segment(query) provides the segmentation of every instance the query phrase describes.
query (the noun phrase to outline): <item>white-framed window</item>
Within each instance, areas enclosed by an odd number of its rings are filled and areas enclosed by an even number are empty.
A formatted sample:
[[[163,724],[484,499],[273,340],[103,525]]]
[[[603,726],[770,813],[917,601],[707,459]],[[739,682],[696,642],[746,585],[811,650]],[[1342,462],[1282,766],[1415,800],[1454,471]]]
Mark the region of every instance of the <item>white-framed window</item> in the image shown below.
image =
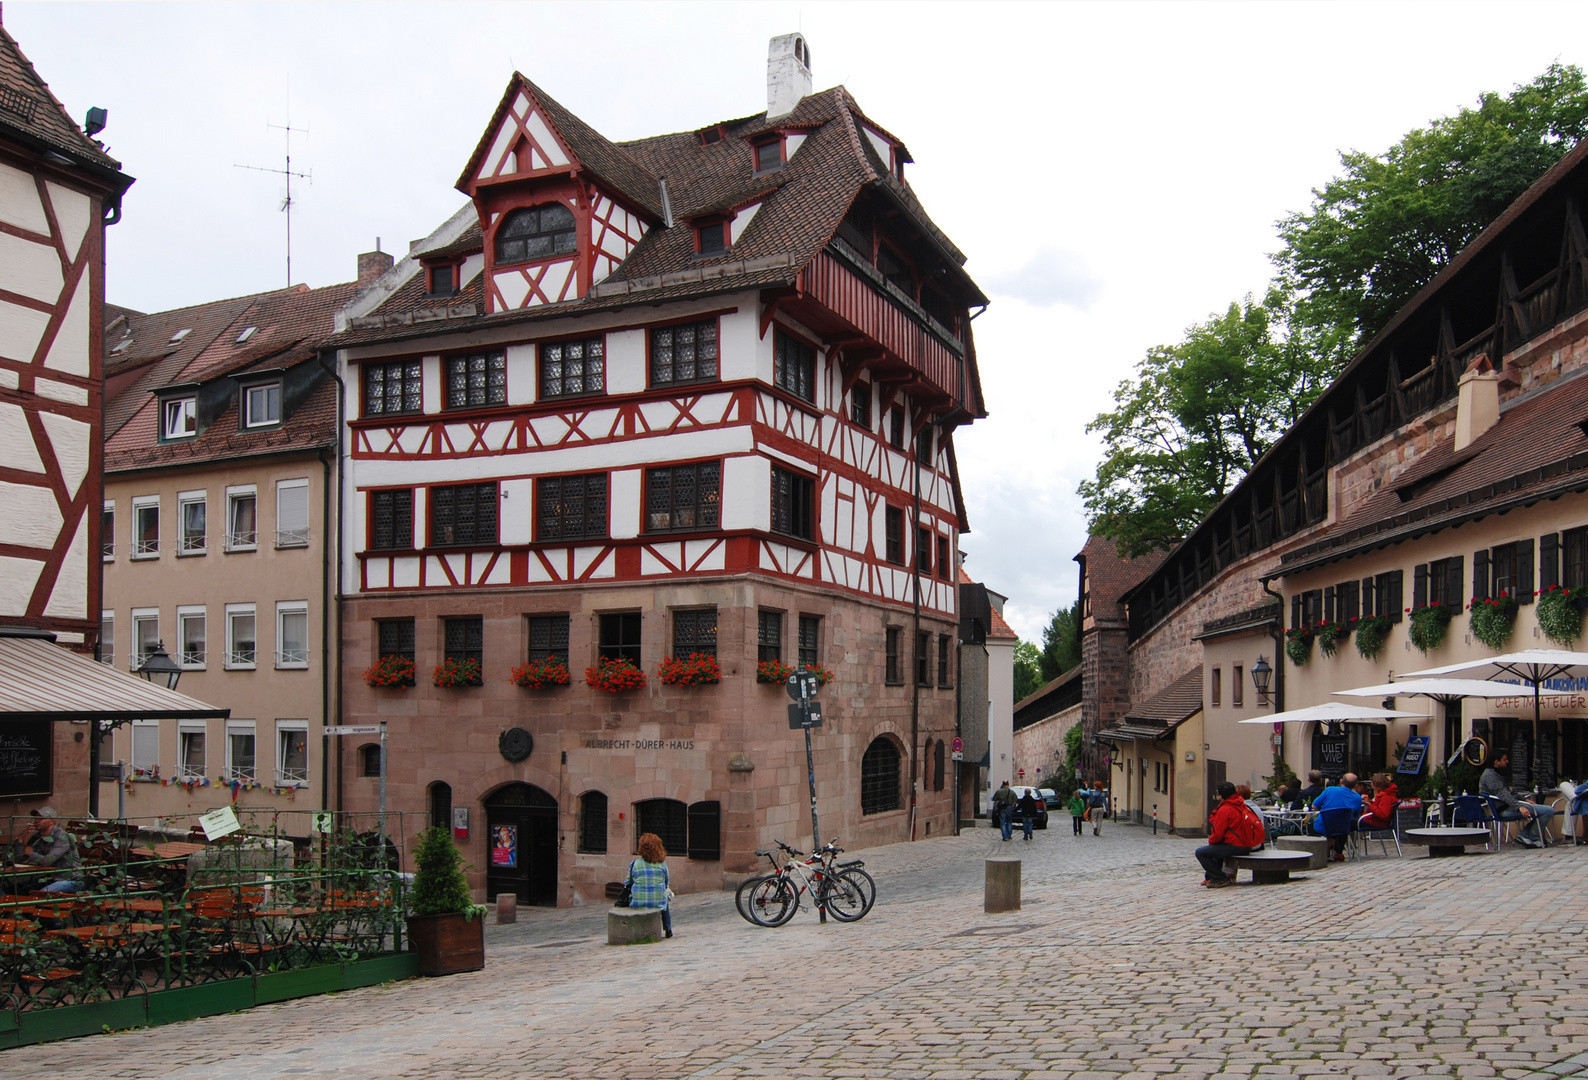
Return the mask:
[[[243,398],[243,420],[245,428],[253,428],[278,424],[281,420],[281,382],[271,382],[245,387],[242,392]]]
[[[308,762],[307,719],[277,719],[276,724],[276,782],[278,786],[308,786]]]
[[[206,608],[201,606],[178,606],[177,611],[179,653],[173,658],[185,669],[205,669],[207,662],[206,635]]]
[[[307,479],[279,480],[276,485],[277,509],[276,548],[282,548],[307,546],[309,538],[308,501],[309,492]]]
[[[169,439],[187,438],[196,435],[196,398],[192,396],[165,399],[162,404],[162,438]]]
[[[206,494],[203,490],[178,493],[178,511],[179,537],[178,556],[205,554],[207,533],[207,509]]]
[[[102,663],[113,665],[115,656],[114,620],[114,611],[102,611],[99,645],[99,658]]]
[[[226,551],[242,551],[255,550],[257,546],[257,490],[255,485],[228,487],[226,492],[227,506],[227,528]]]
[[[159,722],[155,720],[134,720],[131,725],[131,758],[132,776],[136,779],[152,780],[158,776],[159,744]]]
[[[130,670],[136,672],[146,660],[160,640],[159,621],[159,613],[157,608],[133,608],[132,613],[132,652],[130,658]]]
[[[256,605],[250,604],[226,604],[226,634],[227,654],[225,668],[230,669],[252,669],[256,667],[257,646]]]
[[[132,559],[157,558],[159,553],[160,511],[160,500],[158,495],[134,497],[132,501],[133,509],[133,534]]]
[[[115,500],[104,500],[102,508],[101,533],[101,553],[104,561],[113,561],[115,554]]]
[[[253,781],[256,777],[256,725],[254,720],[228,720],[226,724],[225,779],[230,780]]]
[[[276,668],[307,668],[309,659],[307,613],[307,601],[285,601],[276,603]]]
[[[206,745],[207,725],[201,721],[181,721],[178,728],[177,769],[177,780],[194,781],[203,779],[206,774]]]

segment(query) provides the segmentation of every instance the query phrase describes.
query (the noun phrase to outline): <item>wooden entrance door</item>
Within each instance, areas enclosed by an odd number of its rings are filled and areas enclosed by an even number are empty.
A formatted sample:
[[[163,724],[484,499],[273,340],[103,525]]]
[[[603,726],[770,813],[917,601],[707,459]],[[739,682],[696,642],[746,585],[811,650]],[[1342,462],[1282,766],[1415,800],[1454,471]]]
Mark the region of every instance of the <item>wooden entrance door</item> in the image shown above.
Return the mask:
[[[558,808],[556,800],[543,790],[528,784],[511,784],[494,792],[483,802],[487,824],[487,899],[494,900],[498,893],[515,893],[523,905],[556,906],[558,862],[557,838]]]

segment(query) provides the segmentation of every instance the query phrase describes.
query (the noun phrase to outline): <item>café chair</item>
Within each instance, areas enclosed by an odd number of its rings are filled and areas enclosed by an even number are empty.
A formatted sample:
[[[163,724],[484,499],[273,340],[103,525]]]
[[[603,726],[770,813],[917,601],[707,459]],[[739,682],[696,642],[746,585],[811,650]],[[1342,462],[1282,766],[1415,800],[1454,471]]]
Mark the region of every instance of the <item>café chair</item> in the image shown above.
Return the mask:
[[[1469,827],[1482,827],[1488,829],[1492,838],[1488,847],[1497,851],[1501,842],[1501,824],[1489,799],[1480,795],[1463,795],[1453,797],[1454,808],[1451,814],[1451,826],[1465,825]]]
[[[1331,841],[1341,837],[1345,838],[1345,852],[1347,859],[1358,857],[1356,825],[1360,813],[1348,807],[1320,810],[1318,817],[1323,836]]]

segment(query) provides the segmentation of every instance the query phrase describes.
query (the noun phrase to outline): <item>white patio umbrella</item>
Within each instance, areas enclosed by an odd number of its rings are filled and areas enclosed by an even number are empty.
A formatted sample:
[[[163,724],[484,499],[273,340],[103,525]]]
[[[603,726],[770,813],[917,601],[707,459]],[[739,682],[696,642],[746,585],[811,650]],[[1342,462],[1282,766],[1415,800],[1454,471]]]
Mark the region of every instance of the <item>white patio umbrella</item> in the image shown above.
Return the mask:
[[[1341,702],[1325,702],[1314,706],[1244,719],[1238,722],[1242,724],[1256,724],[1296,722],[1319,722],[1323,723],[1390,718],[1427,719],[1429,714],[1362,706]]]
[[[1535,707],[1535,724],[1540,717],[1540,699],[1548,693],[1553,697],[1559,693],[1541,690],[1541,684],[1550,679],[1581,672],[1588,672],[1588,653],[1545,649],[1534,649],[1408,673],[1407,678],[1434,677],[1460,672],[1491,681],[1509,676],[1520,679],[1529,687],[1513,687],[1513,691],[1531,689]],[[1513,692],[1510,696],[1523,697],[1527,694]]]
[[[1509,698],[1526,696],[1523,689],[1514,684],[1475,679],[1429,678],[1407,678],[1403,680],[1370,686],[1331,692],[1338,696],[1377,698],[1404,696],[1418,696],[1435,700],[1447,705],[1468,697],[1490,699]],[[1542,690],[1541,697],[1568,697],[1573,695],[1568,691]]]

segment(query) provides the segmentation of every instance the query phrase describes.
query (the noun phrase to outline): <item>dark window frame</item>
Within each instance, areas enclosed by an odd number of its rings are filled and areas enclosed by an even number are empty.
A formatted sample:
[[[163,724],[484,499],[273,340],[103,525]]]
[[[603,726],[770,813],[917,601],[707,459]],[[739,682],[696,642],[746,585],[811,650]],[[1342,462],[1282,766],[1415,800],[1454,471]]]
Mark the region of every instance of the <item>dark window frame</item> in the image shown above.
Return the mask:
[[[903,685],[901,648],[902,642],[902,628],[893,626],[885,627],[885,685]]]
[[[774,136],[758,138],[751,142],[752,175],[760,176],[779,171],[787,165],[786,138],[781,132]],[[764,151],[776,148],[776,161],[765,161]]]
[[[888,563],[901,566],[905,565],[904,546],[904,512],[902,508],[885,505],[884,516],[885,558]]]
[[[483,616],[448,616],[442,618],[443,640],[443,661],[465,661],[473,658],[480,666],[480,675],[469,685],[480,685],[483,680]]]
[[[429,546],[433,548],[463,548],[496,546],[499,541],[499,492],[496,480],[476,483],[432,486],[427,491],[429,526]],[[452,517],[450,523],[444,517]],[[450,528],[451,536],[445,535]]]
[[[536,478],[534,527],[536,541],[546,543],[580,540],[607,539],[610,534],[609,507],[609,474],[602,472],[542,477]]]
[[[930,576],[932,572],[933,544],[933,529],[928,525],[917,523],[915,567],[918,572]]]
[[[368,551],[408,551],[414,548],[413,488],[394,488],[369,491]]]
[[[869,383],[856,382],[850,389],[849,402],[849,418],[852,423],[868,432],[872,431],[872,404],[871,387]]]
[[[405,415],[416,415],[423,412],[423,365],[420,359],[363,364],[360,381],[363,395],[361,415],[366,418]],[[394,408],[386,405],[395,397],[399,404]],[[378,383],[380,395],[371,394],[371,390]],[[378,396],[379,408],[373,404]],[[398,392],[394,395],[390,392],[394,387]]]
[[[634,804],[635,830],[633,840],[637,854],[639,837],[647,832],[655,834],[662,842],[666,854],[670,856],[686,855],[688,850],[688,805],[679,800],[664,797],[642,800]]]
[[[443,781],[433,781],[427,788],[427,807],[431,826],[445,829],[450,833],[452,828],[451,821],[451,814],[453,803],[451,785]]]
[[[416,663],[416,620],[412,617],[376,619],[376,631],[377,659],[383,659],[389,656],[401,657]]]
[[[691,385],[720,381],[720,320],[716,315],[707,318],[672,322],[651,327],[647,330],[647,364],[648,386],[652,388]],[[685,349],[692,350],[692,355],[681,362],[678,354]],[[679,374],[680,367],[687,367],[691,374]]]
[[[821,616],[801,614],[798,618],[798,626],[796,647],[797,651],[796,657],[798,666],[802,668],[811,665],[820,665]]]
[[[537,345],[537,400],[557,400],[605,395],[606,391],[605,335],[594,335],[565,338],[542,342]],[[569,365],[575,362],[580,366],[577,375],[570,374]],[[571,359],[568,354],[575,347],[580,355]],[[578,388],[569,388],[576,381]]]
[[[952,688],[950,659],[951,637],[945,634],[939,634],[938,640],[937,687],[941,689]]]
[[[951,564],[952,560],[950,538],[940,533],[937,537],[937,554],[938,558],[937,573],[939,578],[944,581],[952,581]]]
[[[861,811],[863,816],[899,810],[901,805],[900,791],[901,753],[897,745],[886,736],[877,736],[868,746],[863,755],[861,765]]]
[[[505,351],[490,350],[478,352],[449,355],[442,358],[444,408],[449,411],[499,407],[507,405],[507,380]]]
[[[773,386],[803,401],[814,404],[817,390],[818,350],[814,345],[779,327],[774,330],[774,361]]]
[[[589,854],[606,854],[608,850],[608,816],[609,798],[604,792],[591,790],[580,795],[578,852]]]
[[[598,612],[597,625],[597,654],[600,659],[628,658],[637,668],[642,664],[642,638],[643,624],[642,613],[638,611]]]
[[[359,749],[360,768],[359,775],[363,777],[376,778],[380,777],[380,743],[369,743],[362,745]]]
[[[671,644],[670,655],[676,659],[683,660],[696,653],[716,657],[718,648],[719,619],[717,607],[710,607],[673,609],[671,613]]]
[[[905,445],[906,410],[903,405],[893,405],[889,411],[888,420],[889,427],[888,436],[888,443],[893,449],[903,452]]]
[[[916,685],[928,689],[931,685],[931,634],[925,630],[917,633],[915,662],[916,674]]]
[[[528,637],[527,660],[532,663],[542,662],[555,656],[563,661],[564,666],[568,666],[570,653],[571,619],[567,613],[527,615],[527,631]]]
[[[693,861],[720,861],[722,852],[721,805],[718,800],[703,800],[689,805],[686,812],[687,836],[687,858]]]
[[[706,258],[720,257],[729,254],[731,250],[731,233],[729,220],[723,217],[708,218],[694,222],[694,253],[698,256]]]
[[[548,261],[578,254],[579,247],[579,224],[577,216],[566,204],[559,201],[550,201],[532,206],[517,208],[507,213],[495,230],[492,239],[493,265],[500,266]],[[558,217],[552,227],[547,227],[542,215],[547,211],[558,211],[569,219],[565,225]],[[515,223],[528,220],[531,214],[536,217],[533,230],[515,230]],[[547,241],[547,251],[530,250],[543,239]],[[521,253],[509,250],[510,245],[521,243],[524,247]]]
[[[760,608],[757,613],[757,663],[775,662],[782,663],[782,626],[785,613],[779,610]]]
[[[770,523],[773,532],[805,541],[813,541],[815,537],[816,478],[774,463],[771,470]]]
[[[644,518],[642,532],[646,534],[715,531],[720,527],[722,462],[719,458],[711,460],[649,468],[644,471]],[[694,493],[692,505],[682,506],[676,501],[676,494],[680,489],[680,482],[692,471],[689,483]],[[663,509],[652,505],[664,489],[667,495],[667,506]],[[661,512],[668,516],[668,524],[659,525],[652,523]],[[680,519],[687,514],[689,519],[686,523]]]

